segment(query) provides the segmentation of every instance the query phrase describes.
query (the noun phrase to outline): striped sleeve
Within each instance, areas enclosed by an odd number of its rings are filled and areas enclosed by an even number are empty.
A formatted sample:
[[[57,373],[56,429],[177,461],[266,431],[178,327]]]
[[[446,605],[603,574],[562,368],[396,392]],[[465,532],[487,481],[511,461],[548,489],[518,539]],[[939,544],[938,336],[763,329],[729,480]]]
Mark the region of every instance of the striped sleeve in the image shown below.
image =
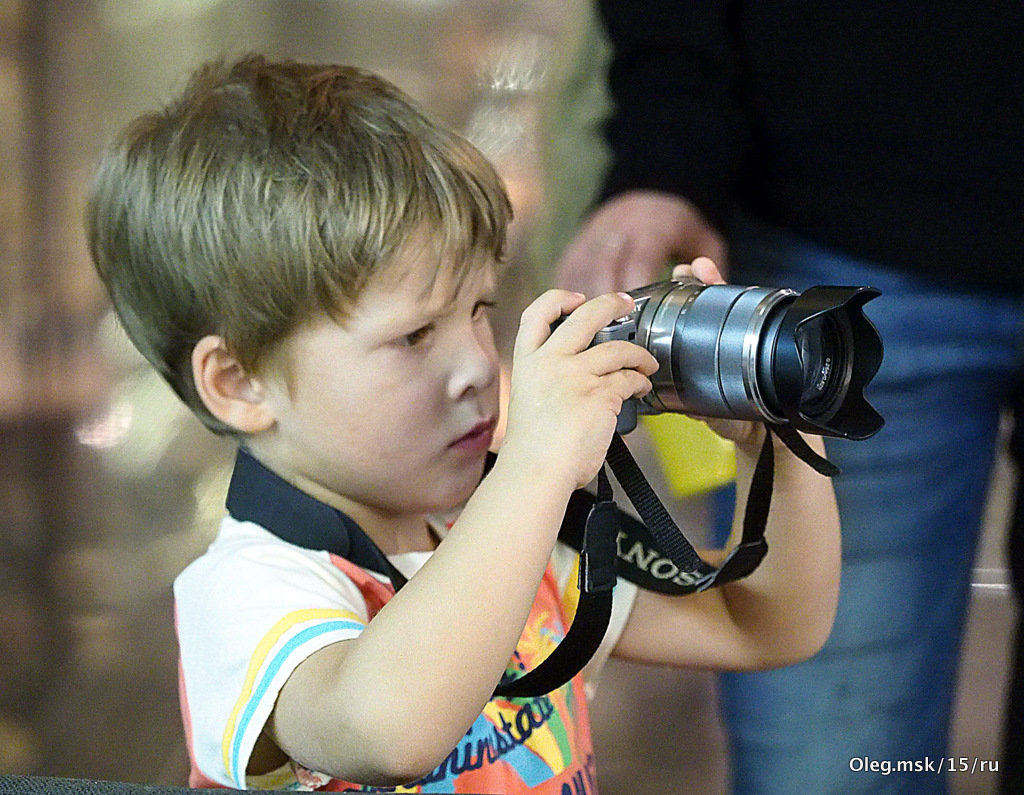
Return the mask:
[[[368,622],[367,606],[358,587],[332,564],[328,555],[287,545],[256,527],[228,528],[235,531],[219,538],[206,554],[182,573],[175,583],[176,614],[184,692],[182,698],[194,768],[205,778],[226,786],[245,789],[247,763],[284,683],[301,662],[328,645],[357,637]],[[244,545],[230,543],[245,537]]]

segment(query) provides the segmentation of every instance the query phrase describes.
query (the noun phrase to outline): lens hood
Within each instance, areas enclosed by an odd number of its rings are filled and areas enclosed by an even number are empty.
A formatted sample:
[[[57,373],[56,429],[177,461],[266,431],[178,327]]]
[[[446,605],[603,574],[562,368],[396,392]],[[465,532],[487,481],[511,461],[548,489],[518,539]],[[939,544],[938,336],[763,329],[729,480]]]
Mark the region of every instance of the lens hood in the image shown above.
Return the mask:
[[[800,293],[786,309],[774,342],[771,358],[772,380],[782,412],[796,429],[815,434],[860,440],[873,436],[884,424],[883,418],[866,400],[864,390],[882,364],[883,344],[877,329],[863,313],[863,305],[881,294],[875,287],[815,286]],[[807,362],[803,361],[798,342],[810,327],[825,324],[840,336],[842,355],[827,364],[836,369],[827,375],[836,382],[835,393],[825,408],[812,407],[805,397]]]

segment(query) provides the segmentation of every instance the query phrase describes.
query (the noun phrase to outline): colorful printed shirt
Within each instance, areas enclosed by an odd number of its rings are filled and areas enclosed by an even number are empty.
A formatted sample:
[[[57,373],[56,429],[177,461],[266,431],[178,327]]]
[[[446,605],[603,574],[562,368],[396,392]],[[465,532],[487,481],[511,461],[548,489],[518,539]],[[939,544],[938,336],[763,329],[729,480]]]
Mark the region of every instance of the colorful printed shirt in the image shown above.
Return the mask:
[[[176,615],[181,659],[181,705],[192,766],[191,786],[342,791],[380,791],[332,779],[293,762],[273,774],[258,777],[246,776],[248,760],[285,681],[301,662],[326,645],[356,638],[395,592],[388,578],[326,551],[309,549],[286,542],[258,524],[226,516],[211,548],[180,575],[175,584]],[[504,793],[596,793],[595,772],[585,691],[622,633],[636,589],[624,581],[616,589],[612,621],[601,648],[584,672],[562,688],[541,698],[492,699],[452,752],[433,772],[406,787],[382,791]],[[533,669],[563,637],[576,605],[575,551],[557,545],[509,668]],[[390,560],[406,577],[412,577],[431,555],[425,552],[391,556]],[[303,521],[301,501],[290,507],[296,521]],[[434,528],[443,535],[444,524]]]

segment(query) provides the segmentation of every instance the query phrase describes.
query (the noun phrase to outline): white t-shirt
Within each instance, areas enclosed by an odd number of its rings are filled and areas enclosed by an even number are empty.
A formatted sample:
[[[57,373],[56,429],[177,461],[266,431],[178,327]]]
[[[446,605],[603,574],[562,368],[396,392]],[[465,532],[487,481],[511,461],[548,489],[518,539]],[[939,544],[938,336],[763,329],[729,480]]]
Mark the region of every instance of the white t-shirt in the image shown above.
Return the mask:
[[[314,788],[327,784],[330,777],[304,769],[294,763],[266,777],[245,777],[248,760],[285,681],[301,662],[326,645],[356,638],[394,592],[387,578],[326,551],[303,548],[282,540],[257,523],[225,517],[213,545],[177,578],[174,589],[181,662],[181,704],[192,764],[191,786],[218,785],[241,788]],[[536,699],[492,700],[461,743],[435,772],[420,782],[421,791],[561,792],[563,782],[573,791],[596,792],[584,684],[592,683],[625,626],[636,592],[635,585],[621,580],[615,591],[612,619],[602,645],[584,673],[554,693]],[[558,543],[511,665],[532,668],[562,639],[575,608],[577,552]],[[431,552],[397,555],[389,559],[407,577],[414,576]]]

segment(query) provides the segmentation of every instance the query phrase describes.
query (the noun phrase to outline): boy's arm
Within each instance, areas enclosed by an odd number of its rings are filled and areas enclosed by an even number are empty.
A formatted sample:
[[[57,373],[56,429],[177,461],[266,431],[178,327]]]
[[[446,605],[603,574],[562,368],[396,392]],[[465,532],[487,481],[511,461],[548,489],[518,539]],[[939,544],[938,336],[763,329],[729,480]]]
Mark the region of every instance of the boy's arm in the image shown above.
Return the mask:
[[[440,763],[479,715],[510,660],[543,575],[557,532],[564,498],[557,488],[543,489],[522,478],[501,456],[436,552],[355,639],[326,647],[300,664],[282,690],[270,723],[275,742],[286,754],[308,768],[359,783],[385,785],[405,783],[426,774]]]
[[[724,669],[751,669],[778,666],[805,659],[819,649],[830,633],[837,603],[841,552],[838,515],[831,481],[795,457],[774,435],[775,473],[771,506],[765,532],[769,552],[755,571],[744,579],[689,596],[668,596],[642,591],[638,594],[631,618],[613,653],[636,661]],[[716,419],[708,424],[736,442],[737,474],[737,501],[731,540],[739,541],[746,499],[765,431],[761,425]],[[725,283],[713,262],[700,257],[691,264],[675,267],[673,278],[696,277],[708,284]],[[805,437],[816,453],[825,453],[821,437]]]
[[[840,541],[838,513],[830,480],[801,462],[773,435],[775,459],[774,489],[766,530],[768,553],[758,568],[746,578],[696,594],[680,597],[640,591],[630,618],[614,654],[641,662],[737,670],[776,667],[806,659],[822,647],[831,629],[837,603],[840,571]],[[737,444],[737,504],[732,537],[738,540],[745,500],[765,429],[756,425],[750,440]],[[818,454],[824,453],[821,437],[805,437]]]
[[[507,432],[497,461],[430,560],[375,617],[358,638],[328,646],[301,663],[281,691],[269,726],[275,742],[285,753],[308,768],[362,783],[392,784],[416,779],[439,764],[480,714],[512,656],[546,568],[570,492],[593,478],[601,465],[623,399],[648,392],[656,363],[651,355],[632,343],[607,343],[587,349],[597,330],[632,309],[629,297],[610,295],[585,303],[579,294],[552,290],[524,312],[516,347]],[[574,312],[553,334],[549,327],[562,313]]]

